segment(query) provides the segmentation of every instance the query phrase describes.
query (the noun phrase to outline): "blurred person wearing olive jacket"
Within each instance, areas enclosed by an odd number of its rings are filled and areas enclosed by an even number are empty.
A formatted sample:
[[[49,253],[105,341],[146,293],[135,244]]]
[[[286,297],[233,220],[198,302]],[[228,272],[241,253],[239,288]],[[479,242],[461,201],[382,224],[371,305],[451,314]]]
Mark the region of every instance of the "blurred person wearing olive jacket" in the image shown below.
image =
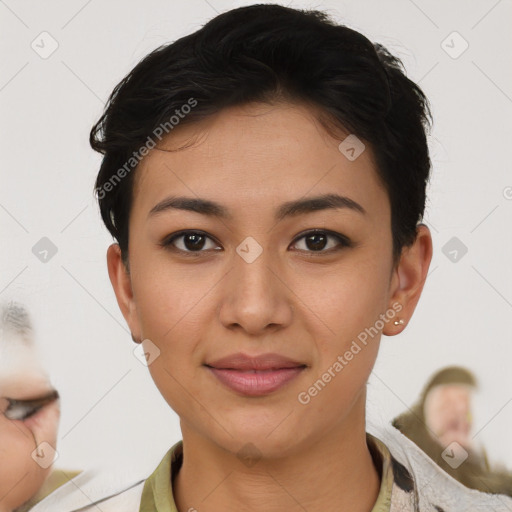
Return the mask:
[[[471,437],[472,420],[471,409],[471,396],[477,385],[476,377],[464,367],[451,366],[438,371],[430,378],[419,399],[413,407],[393,420],[393,425],[416,444],[447,473],[467,487],[489,493],[512,495],[512,474],[504,470],[493,469],[490,465],[484,448],[477,448],[473,443]]]

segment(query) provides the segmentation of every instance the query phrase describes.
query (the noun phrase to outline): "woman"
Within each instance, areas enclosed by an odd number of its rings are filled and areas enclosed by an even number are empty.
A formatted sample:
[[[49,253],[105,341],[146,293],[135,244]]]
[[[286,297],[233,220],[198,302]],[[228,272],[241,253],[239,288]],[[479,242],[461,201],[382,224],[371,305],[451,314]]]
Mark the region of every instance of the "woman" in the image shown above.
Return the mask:
[[[104,155],[95,187],[103,220],[117,242],[108,249],[108,272],[120,307],[136,343],[142,343],[152,377],[169,406],[180,416],[183,439],[171,448],[150,478],[96,494],[94,499],[78,498],[72,510],[93,510],[98,502],[103,510],[149,511],[290,510],[349,510],[353,512],[412,510],[504,510],[503,498],[468,492],[440,471],[407,439],[391,429],[368,435],[365,428],[366,383],[376,359],[381,334],[396,335],[406,327],[419,300],[433,251],[429,229],[421,223],[430,166],[426,136],[429,113],[424,93],[403,74],[398,60],[357,32],[334,23],[322,12],[297,10],[275,5],[255,5],[222,13],[198,31],[151,53],[114,89],[105,112],[90,134],[92,147]],[[97,489],[111,485],[99,477]]]

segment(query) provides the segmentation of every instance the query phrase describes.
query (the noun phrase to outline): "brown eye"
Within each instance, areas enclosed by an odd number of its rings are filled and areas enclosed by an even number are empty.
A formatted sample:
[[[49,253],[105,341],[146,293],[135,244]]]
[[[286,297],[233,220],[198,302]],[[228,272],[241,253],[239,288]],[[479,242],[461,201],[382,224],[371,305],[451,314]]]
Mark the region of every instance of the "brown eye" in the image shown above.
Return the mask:
[[[200,250],[204,247],[205,243],[205,237],[199,234],[191,233],[192,234],[183,235],[183,243],[186,249],[191,251]]]
[[[317,230],[319,231],[311,231],[304,234],[295,240],[294,246],[297,246],[299,241],[303,240],[302,246],[297,249],[309,252],[316,252],[325,253],[334,251],[351,246],[351,242],[345,236],[335,233],[330,233],[332,232]]]
[[[184,231],[173,235],[165,240],[162,245],[166,247],[171,247],[179,251],[192,253],[193,252],[206,252],[206,250],[211,250],[220,247],[213,241],[214,240],[202,232],[196,231]]]
[[[315,251],[319,250],[323,250],[327,244],[328,240],[328,235],[315,233],[305,237],[305,242],[308,249]]]

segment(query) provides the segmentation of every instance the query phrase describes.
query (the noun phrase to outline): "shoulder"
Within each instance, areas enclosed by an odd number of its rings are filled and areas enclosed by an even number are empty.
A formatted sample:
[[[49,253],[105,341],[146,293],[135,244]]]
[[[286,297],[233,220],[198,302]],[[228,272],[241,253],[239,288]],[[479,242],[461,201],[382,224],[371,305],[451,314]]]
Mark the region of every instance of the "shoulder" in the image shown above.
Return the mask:
[[[392,426],[380,427],[368,424],[368,432],[385,444],[393,458],[393,469],[396,484],[405,491],[415,493],[419,510],[427,512],[465,512],[469,510],[473,512],[487,512],[491,510],[498,512],[509,512],[512,508],[512,499],[504,495],[493,495],[469,489],[461,484],[446,473],[411,441]]]
[[[48,496],[33,507],[30,512],[74,512],[80,510],[80,512],[97,511],[100,504],[102,512],[112,512],[120,510],[127,512],[138,512],[146,475],[141,475],[135,468],[117,467],[112,466],[83,471],[58,488]]]
[[[63,485],[80,473],[80,471],[72,470],[55,469],[49,475],[43,485],[39,490],[36,495],[23,505],[17,508],[15,512],[26,512],[33,509],[34,506],[53,492],[59,487]]]

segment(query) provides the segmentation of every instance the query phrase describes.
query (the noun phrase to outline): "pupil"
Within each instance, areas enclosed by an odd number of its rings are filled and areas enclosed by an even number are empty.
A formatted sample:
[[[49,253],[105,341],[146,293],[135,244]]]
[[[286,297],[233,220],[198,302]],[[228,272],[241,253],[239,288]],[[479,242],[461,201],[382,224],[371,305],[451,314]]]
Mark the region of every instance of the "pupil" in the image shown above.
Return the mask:
[[[311,234],[313,235],[309,235],[306,239],[306,243],[309,249],[315,250],[319,250],[324,248],[326,244],[326,239],[327,239],[326,235],[322,234]],[[309,243],[311,240],[312,244]],[[321,239],[321,241],[318,240]]]
[[[185,236],[185,245],[189,250],[200,249],[203,247],[204,243],[204,237],[203,235],[195,234],[190,234]]]

